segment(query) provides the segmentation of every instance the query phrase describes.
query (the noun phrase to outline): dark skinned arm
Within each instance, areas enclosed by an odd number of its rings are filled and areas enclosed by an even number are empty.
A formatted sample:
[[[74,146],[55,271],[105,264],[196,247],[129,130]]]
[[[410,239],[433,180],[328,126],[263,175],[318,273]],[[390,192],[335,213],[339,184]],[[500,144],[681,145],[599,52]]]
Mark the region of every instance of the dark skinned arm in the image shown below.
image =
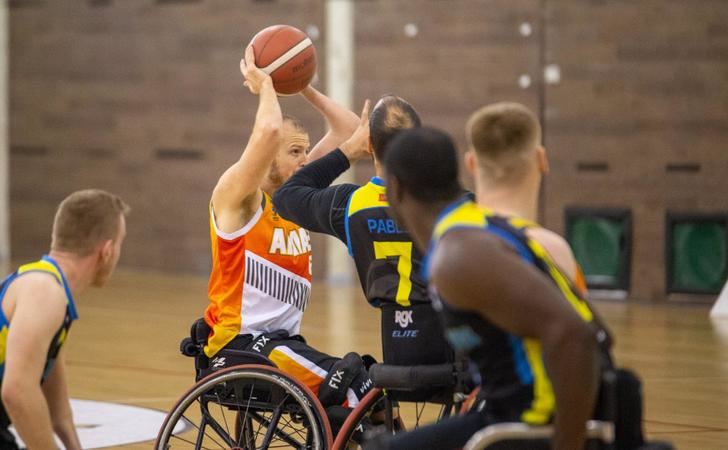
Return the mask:
[[[585,424],[593,412],[598,384],[598,364],[596,340],[591,329],[570,306],[550,280],[534,267],[524,262],[499,239],[475,229],[450,230],[441,240],[433,257],[431,277],[444,301],[456,308],[474,311],[505,331],[518,336],[537,339],[541,342],[545,368],[551,380],[556,400],[555,432],[552,443],[553,448],[559,450],[571,450],[583,448],[585,437]]]

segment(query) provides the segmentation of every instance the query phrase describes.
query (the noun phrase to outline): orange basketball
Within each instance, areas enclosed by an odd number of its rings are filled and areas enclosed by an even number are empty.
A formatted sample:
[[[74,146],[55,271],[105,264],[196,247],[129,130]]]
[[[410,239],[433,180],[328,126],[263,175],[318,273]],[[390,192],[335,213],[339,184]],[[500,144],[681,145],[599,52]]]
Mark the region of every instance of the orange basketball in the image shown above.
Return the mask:
[[[317,62],[315,49],[310,38],[302,31],[294,27],[286,25],[273,25],[262,30],[254,36],[251,42],[254,52],[256,64],[259,68],[271,76],[276,92],[281,95],[291,95],[300,92],[310,83],[315,74]]]

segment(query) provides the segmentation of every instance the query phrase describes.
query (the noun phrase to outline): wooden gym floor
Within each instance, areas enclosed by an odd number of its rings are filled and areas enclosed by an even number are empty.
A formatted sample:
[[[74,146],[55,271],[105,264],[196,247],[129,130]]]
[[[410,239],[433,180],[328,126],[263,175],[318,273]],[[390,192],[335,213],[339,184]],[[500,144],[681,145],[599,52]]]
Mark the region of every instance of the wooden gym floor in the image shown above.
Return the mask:
[[[192,360],[179,355],[178,345],[181,338],[188,335],[190,324],[201,315],[206,305],[206,278],[147,274],[119,271],[106,288],[91,290],[77,300],[80,317],[71,330],[67,351],[70,391],[73,398],[115,402],[164,410],[170,409],[177,397],[194,382]],[[645,420],[648,435],[653,438],[670,440],[680,449],[728,449],[728,323],[710,323],[707,306],[648,306],[619,303],[596,303],[616,336],[616,356],[619,364],[637,370],[644,381],[646,409]],[[352,350],[380,357],[378,312],[365,302],[358,286],[335,288],[320,283],[314,286],[313,297],[305,316],[302,333],[313,347],[338,356]],[[129,449],[149,449],[151,442],[117,447]]]

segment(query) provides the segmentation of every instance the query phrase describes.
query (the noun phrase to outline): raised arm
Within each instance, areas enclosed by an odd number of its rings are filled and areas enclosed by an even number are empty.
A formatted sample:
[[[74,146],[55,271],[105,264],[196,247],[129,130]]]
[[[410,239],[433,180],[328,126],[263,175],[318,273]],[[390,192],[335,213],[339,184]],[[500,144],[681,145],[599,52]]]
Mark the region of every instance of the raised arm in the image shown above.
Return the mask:
[[[576,313],[553,284],[537,269],[523,261],[495,237],[486,235],[480,230],[464,230],[452,230],[442,238],[432,262],[432,278],[444,301],[456,308],[474,311],[504,330],[515,335],[537,339],[541,344],[545,366],[553,387],[556,403],[555,433],[552,444],[554,449],[562,450],[582,448],[585,440],[585,424],[593,412],[598,384],[598,364],[596,338],[592,330]]]
[[[342,184],[330,186],[335,179],[349,168],[352,163],[359,159],[370,156],[369,149],[369,135],[368,118],[370,102],[366,99],[357,127],[351,136],[337,149],[310,163],[299,170],[277,190],[273,198],[274,207],[281,216],[311,231],[333,235],[346,243],[345,228],[345,213],[349,197],[359,186],[351,184]]]
[[[279,103],[270,77],[255,66],[252,47],[248,47],[240,66],[247,86],[252,93],[259,96],[258,108],[252,132],[246,147],[240,159],[223,173],[214,189],[211,199],[217,225],[223,232],[231,233],[241,228],[250,220],[257,210],[262,200],[262,192],[260,187],[280,147],[281,139],[282,115]]]
[[[341,151],[337,149],[300,169],[276,191],[273,197],[273,203],[276,210],[282,217],[293,222],[310,231],[332,235],[346,242],[345,229],[345,216],[347,203],[350,196],[359,186],[351,184],[338,184],[334,186],[329,186],[335,179],[349,168],[349,162]]]
[[[66,302],[62,288],[48,274],[30,273],[16,280],[7,292],[15,301],[15,308],[10,319],[11,325],[7,336],[5,369],[2,382],[2,400],[14,426],[29,449],[51,449],[56,447],[53,437],[53,427],[48,405],[41,388],[41,381],[49,347],[53,337],[58,330],[65,316]]]
[[[311,86],[308,86],[300,93],[312,106],[320,112],[327,122],[328,130],[321,140],[313,147],[309,154],[309,161],[313,161],[333,150],[352,135],[359,122],[359,117],[354,113],[317,90]]]

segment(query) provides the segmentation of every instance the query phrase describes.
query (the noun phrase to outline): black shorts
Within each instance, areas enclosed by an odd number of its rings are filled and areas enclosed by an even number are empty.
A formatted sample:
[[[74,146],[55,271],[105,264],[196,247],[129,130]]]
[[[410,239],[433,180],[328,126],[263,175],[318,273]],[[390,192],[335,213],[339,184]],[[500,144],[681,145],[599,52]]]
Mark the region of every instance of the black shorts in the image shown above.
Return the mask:
[[[307,386],[314,394],[318,395],[320,387],[333,367],[341,358],[334,357],[321,352],[307,345],[304,338],[299,335],[290,336],[286,331],[282,330],[259,335],[254,338],[251,334],[237,336],[213,357],[209,361],[209,370],[217,370],[239,364],[235,359],[225,355],[224,349],[242,350],[259,353],[272,361],[278,369],[290,375]],[[361,371],[356,375],[347,390],[344,405],[352,408],[358,404],[360,399],[371,389],[371,382],[365,369],[362,367]]]
[[[402,365],[416,365],[439,364],[454,361],[453,351],[445,339],[442,324],[439,316],[430,303],[424,303],[414,304],[408,307],[389,303],[381,306],[381,324],[383,359],[385,364]]]

